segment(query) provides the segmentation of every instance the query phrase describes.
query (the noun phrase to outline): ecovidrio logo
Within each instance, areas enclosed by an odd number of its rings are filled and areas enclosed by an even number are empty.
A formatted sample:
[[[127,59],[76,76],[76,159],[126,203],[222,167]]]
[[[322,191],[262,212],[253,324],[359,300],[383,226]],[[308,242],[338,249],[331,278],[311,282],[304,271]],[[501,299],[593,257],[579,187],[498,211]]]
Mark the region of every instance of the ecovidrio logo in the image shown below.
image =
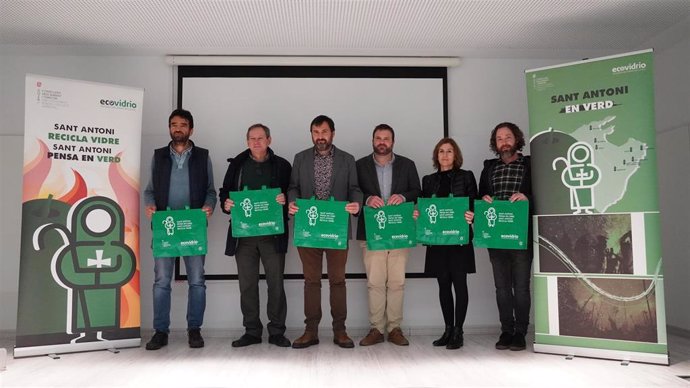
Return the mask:
[[[110,108],[123,109],[132,110],[136,110],[138,105],[134,102],[129,100],[123,99],[114,100],[110,99],[100,99],[100,105],[104,107]]]
[[[612,67],[610,71],[614,74],[634,72],[646,70],[647,64],[644,62],[638,61],[640,62],[635,62],[629,63],[625,65]]]

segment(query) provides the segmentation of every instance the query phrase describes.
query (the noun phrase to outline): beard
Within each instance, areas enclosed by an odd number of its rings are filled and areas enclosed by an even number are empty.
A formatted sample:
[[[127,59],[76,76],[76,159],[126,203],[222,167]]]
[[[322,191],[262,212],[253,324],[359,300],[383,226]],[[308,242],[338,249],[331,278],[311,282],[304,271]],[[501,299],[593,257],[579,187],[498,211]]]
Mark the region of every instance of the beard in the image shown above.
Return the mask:
[[[389,155],[392,151],[392,147],[389,147],[384,144],[381,144],[377,146],[372,147],[375,154],[382,156]]]
[[[180,131],[176,131],[172,133],[171,134],[171,138],[174,144],[186,144],[188,141],[190,136]]]
[[[318,139],[320,140],[316,140],[314,143],[318,151],[325,151],[329,150],[332,144],[330,141],[323,139]]]
[[[499,155],[503,158],[511,157],[517,152],[517,148],[515,145],[511,146],[507,145],[503,145],[499,150]]]

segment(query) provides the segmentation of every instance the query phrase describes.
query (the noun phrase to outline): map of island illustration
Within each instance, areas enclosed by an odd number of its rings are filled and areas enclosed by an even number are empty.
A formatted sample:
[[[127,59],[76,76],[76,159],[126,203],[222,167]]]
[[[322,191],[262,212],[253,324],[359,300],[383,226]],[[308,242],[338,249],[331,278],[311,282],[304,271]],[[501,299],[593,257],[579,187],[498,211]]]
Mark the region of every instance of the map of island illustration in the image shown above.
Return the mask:
[[[621,145],[611,143],[608,138],[616,131],[615,116],[609,116],[601,120],[587,123],[568,133],[552,129],[535,134],[530,141],[533,164],[541,168],[533,168],[534,192],[553,192],[564,189],[567,195],[554,195],[547,199],[541,198],[536,203],[538,214],[582,214],[605,213],[607,209],[622,199],[629,190],[629,181],[646,160],[648,145],[640,140],[629,138]]]

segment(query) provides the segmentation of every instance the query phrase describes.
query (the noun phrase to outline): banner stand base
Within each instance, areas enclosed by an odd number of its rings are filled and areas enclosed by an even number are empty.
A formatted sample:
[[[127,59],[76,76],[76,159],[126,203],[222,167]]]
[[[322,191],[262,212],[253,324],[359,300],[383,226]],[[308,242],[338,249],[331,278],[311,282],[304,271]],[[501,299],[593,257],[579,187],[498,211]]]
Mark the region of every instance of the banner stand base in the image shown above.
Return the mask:
[[[40,346],[16,348],[14,350],[14,358],[29,357],[43,355],[47,355],[55,359],[59,359],[58,354],[65,353],[70,353],[87,351],[108,350],[114,353],[119,353],[118,348],[140,347],[141,343],[141,338],[134,338],[132,339],[126,339],[107,341],[100,341],[84,343],[71,344],[64,344]]]
[[[621,366],[626,366],[631,362],[637,362],[670,366],[668,354],[660,354],[636,352],[617,350],[587,348],[583,348],[568,346],[540,344],[534,343],[534,351],[537,353],[545,353],[565,356],[567,361],[575,357],[583,357],[616,360],[621,361]]]

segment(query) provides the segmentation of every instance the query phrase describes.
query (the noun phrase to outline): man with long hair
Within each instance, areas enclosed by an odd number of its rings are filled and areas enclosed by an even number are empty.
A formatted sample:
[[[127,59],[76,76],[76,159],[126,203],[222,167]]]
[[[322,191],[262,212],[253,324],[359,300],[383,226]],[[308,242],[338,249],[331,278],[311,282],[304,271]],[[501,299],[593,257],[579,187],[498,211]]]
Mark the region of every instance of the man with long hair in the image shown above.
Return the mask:
[[[508,349],[517,351],[526,349],[525,336],[527,332],[531,302],[530,295],[530,288],[532,253],[531,244],[527,250],[488,249],[493,271],[498,309],[502,332],[495,347],[501,350]],[[489,203],[495,200],[530,201],[530,215],[533,207],[531,181],[531,168],[530,157],[521,153],[525,143],[524,135],[518,126],[509,122],[504,122],[497,125],[492,131],[490,141],[490,148],[498,157],[484,161],[484,166],[480,179],[478,197]]]

